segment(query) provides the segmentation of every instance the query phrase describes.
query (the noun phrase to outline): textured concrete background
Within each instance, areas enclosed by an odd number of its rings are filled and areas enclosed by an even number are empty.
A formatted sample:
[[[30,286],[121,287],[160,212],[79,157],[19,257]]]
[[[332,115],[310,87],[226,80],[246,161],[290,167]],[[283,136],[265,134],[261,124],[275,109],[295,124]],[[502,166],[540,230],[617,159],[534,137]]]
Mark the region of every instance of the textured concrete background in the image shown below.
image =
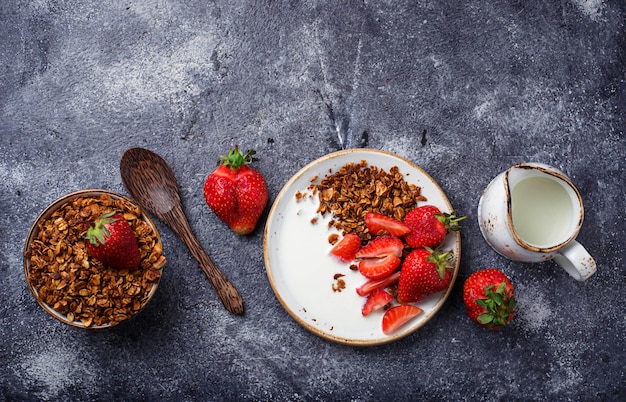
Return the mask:
[[[620,0],[503,1],[262,1],[220,0],[34,1],[2,0],[0,12],[0,399],[19,400],[407,400],[617,400],[626,393],[625,348],[624,209],[626,102],[626,5]],[[205,207],[201,185],[220,154],[235,144],[258,150],[257,168],[266,176],[272,201],[286,181],[306,163],[342,147],[370,147],[396,153],[420,165],[438,181],[458,211],[471,216],[463,228],[461,269],[452,294],[439,314],[418,332],[393,344],[366,349],[335,345],[304,330],[283,310],[268,284],[263,261],[262,223],[252,235],[238,238]],[[226,313],[197,265],[181,242],[159,221],[168,261],[156,298],[134,321],[104,332],[82,332],[57,323],[36,304],[25,283],[21,256],[25,235],[38,213],[58,196],[82,188],[103,188],[126,193],[119,174],[119,161],[126,148],[142,146],[162,154],[178,176],[186,211],[201,243],[243,294],[247,310],[243,318]],[[553,264],[522,264],[505,260],[489,248],[480,235],[475,212],[481,191],[495,175],[521,160],[549,163],[565,171],[582,192],[587,216],[579,238],[597,260],[599,272],[586,283],[578,283]],[[519,311],[512,325],[497,333],[487,333],[467,319],[461,296],[462,282],[471,272],[492,265],[503,269],[518,287]]]

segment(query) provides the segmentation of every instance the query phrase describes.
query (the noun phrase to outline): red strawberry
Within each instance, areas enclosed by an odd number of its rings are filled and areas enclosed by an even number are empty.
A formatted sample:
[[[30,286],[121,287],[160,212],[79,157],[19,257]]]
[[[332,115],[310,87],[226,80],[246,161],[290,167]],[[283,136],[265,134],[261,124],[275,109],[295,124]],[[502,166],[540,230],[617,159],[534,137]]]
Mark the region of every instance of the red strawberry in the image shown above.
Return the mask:
[[[366,316],[370,314],[374,311],[379,309],[385,306],[391,302],[392,298],[391,294],[382,289],[377,289],[372,292],[368,296],[365,303],[362,308],[362,315]]]
[[[114,212],[109,212],[99,217],[87,231],[85,238],[87,251],[90,255],[105,264],[123,270],[131,270],[137,268],[141,261],[140,253],[134,232],[122,214]]]
[[[389,234],[395,236],[402,236],[410,232],[412,230],[399,220],[376,212],[367,212],[365,216],[365,222],[369,232],[374,235],[378,235]]]
[[[400,265],[401,261],[399,257],[393,253],[391,253],[386,256],[381,258],[370,258],[361,260],[358,265],[359,272],[368,279],[381,279],[388,276]]]
[[[495,268],[487,268],[473,273],[466,279],[463,289],[463,299],[466,306],[468,315],[474,321],[485,328],[490,329],[498,329],[508,324],[512,319],[514,315],[516,307],[516,300],[514,292],[514,287],[507,276],[499,270]]]
[[[361,239],[357,234],[353,233],[348,233],[337,243],[333,247],[329,253],[336,258],[339,262],[343,263],[347,263],[353,261],[361,247]]]
[[[221,163],[207,178],[204,184],[204,196],[207,203],[214,213],[236,233],[242,235],[252,232],[268,201],[268,189],[264,178],[257,170],[248,166],[252,161],[252,156],[255,152],[251,150],[244,155],[239,151],[237,145],[225,156],[220,156]]]
[[[382,323],[382,330],[386,335],[390,335],[406,323],[423,312],[423,310],[415,305],[405,304],[393,307],[384,313]]]
[[[375,258],[384,257],[390,254],[394,254],[399,257],[401,257],[404,246],[402,240],[397,237],[389,235],[385,235],[383,236],[375,237],[356,253],[356,258]]]
[[[428,247],[433,248],[440,245],[449,231],[457,231],[461,228],[457,223],[467,217],[457,217],[454,211],[450,214],[441,212],[440,209],[432,205],[425,205],[412,210],[404,217],[404,223],[411,229],[410,233],[405,235],[405,241],[410,247],[415,248]]]
[[[449,286],[452,276],[452,268],[448,262],[452,257],[452,252],[441,253],[440,251],[427,248],[414,249],[409,253],[402,264],[399,282],[397,299],[401,303],[413,302],[418,301],[430,295],[444,290]]]
[[[374,280],[370,280],[365,283],[356,289],[357,294],[361,296],[365,296],[377,289],[385,288],[397,283],[400,277],[400,271],[393,273],[385,278]]]

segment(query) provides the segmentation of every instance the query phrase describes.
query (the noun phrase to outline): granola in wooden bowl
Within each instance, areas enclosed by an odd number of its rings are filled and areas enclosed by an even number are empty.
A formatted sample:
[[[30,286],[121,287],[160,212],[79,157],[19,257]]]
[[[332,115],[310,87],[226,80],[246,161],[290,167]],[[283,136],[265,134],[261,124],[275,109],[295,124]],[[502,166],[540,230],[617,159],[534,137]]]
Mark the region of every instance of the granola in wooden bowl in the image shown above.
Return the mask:
[[[37,302],[53,317],[66,324],[77,328],[99,329],[112,327],[133,317],[145,307],[155,293],[166,261],[159,233],[152,219],[130,199],[120,194],[104,190],[83,190],[65,195],[48,206],[38,217],[29,232],[24,249],[24,268],[27,283]],[[113,211],[121,213],[128,222],[135,235],[140,252],[141,260],[139,267],[133,270],[120,270],[106,265],[89,255],[85,245],[85,235],[93,220],[102,215]]]

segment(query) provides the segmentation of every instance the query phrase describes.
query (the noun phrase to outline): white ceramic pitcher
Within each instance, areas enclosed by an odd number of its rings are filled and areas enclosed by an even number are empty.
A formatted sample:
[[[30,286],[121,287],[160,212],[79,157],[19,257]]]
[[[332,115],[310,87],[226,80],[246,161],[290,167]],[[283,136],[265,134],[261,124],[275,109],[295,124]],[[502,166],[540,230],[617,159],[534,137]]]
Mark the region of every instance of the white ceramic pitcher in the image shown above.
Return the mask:
[[[575,239],[582,225],[584,214],[583,203],[579,192],[564,173],[553,167],[538,163],[521,163],[511,167],[494,178],[484,191],[478,204],[478,218],[481,231],[487,242],[500,254],[510,259],[525,262],[536,262],[553,260],[568,272],[571,276],[580,281],[588,279],[596,270],[596,263],[589,253]]]

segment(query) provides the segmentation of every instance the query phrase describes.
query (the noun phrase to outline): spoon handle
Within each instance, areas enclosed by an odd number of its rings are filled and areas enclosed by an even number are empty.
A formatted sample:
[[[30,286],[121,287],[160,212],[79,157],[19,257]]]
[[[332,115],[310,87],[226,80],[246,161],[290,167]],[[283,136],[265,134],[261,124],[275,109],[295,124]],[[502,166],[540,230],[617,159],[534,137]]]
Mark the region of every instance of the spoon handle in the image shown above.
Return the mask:
[[[183,241],[189,249],[191,253],[198,262],[201,268],[208,278],[216,293],[227,310],[234,314],[243,315],[244,309],[243,301],[242,297],[235,287],[219,269],[204,250],[192,231],[184,213],[181,207],[177,206],[163,216],[165,222]]]

